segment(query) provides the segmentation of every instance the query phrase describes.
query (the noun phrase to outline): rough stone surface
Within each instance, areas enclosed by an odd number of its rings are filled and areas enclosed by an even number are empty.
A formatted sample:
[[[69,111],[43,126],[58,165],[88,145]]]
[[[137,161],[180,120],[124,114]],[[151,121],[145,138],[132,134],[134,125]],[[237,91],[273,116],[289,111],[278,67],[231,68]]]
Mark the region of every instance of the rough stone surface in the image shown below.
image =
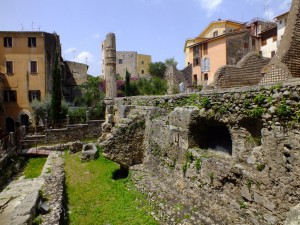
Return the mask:
[[[299,189],[300,147],[299,102],[290,95],[285,97],[271,94],[288,92],[300,94],[300,83],[288,83],[280,86],[269,86],[208,91],[196,94],[184,95],[121,98],[115,99],[114,110],[114,118],[115,124],[106,141],[102,142],[106,156],[120,164],[124,167],[133,166],[134,171],[133,176],[138,189],[145,193],[154,209],[151,214],[165,224],[283,224],[290,209],[300,203],[300,194]],[[142,117],[144,121],[144,125],[133,131],[132,127],[136,127]],[[131,109],[126,115],[121,113],[125,106]],[[277,109],[272,110],[272,114],[268,111],[274,105]]]
[[[87,143],[89,144],[85,144],[82,148],[82,151],[81,162],[84,162],[97,159],[99,158],[99,153],[97,149],[95,144],[93,143]]]
[[[109,98],[114,98],[117,96],[116,77],[116,43],[115,34],[113,33],[108,33],[106,37],[105,44],[105,68],[106,88],[106,97]]]
[[[299,225],[300,223],[300,204],[297,205],[291,209],[284,224],[285,225]]]
[[[82,150],[83,144],[82,142],[78,140],[79,141],[76,141],[70,144],[70,145],[69,149],[70,153],[74,153],[78,152]]]

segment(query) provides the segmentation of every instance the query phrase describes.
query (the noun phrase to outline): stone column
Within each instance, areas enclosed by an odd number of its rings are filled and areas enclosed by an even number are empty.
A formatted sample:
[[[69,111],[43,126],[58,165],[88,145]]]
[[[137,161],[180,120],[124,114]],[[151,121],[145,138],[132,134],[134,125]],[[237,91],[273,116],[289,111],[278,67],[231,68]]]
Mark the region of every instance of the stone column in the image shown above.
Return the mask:
[[[105,67],[106,87],[106,98],[110,98],[112,99],[116,97],[117,97],[116,77],[116,45],[115,34],[113,33],[108,33],[106,37],[105,44]]]

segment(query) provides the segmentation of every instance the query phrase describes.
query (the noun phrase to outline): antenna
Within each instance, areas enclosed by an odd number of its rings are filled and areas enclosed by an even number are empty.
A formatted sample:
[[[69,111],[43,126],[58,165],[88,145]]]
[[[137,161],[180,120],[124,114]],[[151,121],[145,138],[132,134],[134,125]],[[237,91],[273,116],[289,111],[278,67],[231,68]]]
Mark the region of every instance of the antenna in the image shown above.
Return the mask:
[[[21,24],[21,28],[23,32],[24,31],[23,24]]]
[[[39,32],[41,30],[41,26],[39,24]]]
[[[32,32],[34,29],[34,22],[32,22]]]
[[[270,10],[269,9],[269,5],[267,4],[265,4],[264,7],[265,14],[267,15],[267,19],[270,20],[270,19],[269,16],[270,18],[269,14]]]

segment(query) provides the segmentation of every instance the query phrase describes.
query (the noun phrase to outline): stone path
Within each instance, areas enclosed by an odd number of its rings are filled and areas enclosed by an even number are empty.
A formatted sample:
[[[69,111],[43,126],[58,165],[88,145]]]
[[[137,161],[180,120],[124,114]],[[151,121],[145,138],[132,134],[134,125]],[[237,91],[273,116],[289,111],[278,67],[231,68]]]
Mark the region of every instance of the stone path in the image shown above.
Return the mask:
[[[6,225],[15,224],[13,225],[22,224],[27,224],[27,221],[31,221],[33,217],[37,203],[39,195],[39,191],[44,183],[44,178],[26,179],[21,179],[11,182],[0,194],[0,218],[1,224]]]

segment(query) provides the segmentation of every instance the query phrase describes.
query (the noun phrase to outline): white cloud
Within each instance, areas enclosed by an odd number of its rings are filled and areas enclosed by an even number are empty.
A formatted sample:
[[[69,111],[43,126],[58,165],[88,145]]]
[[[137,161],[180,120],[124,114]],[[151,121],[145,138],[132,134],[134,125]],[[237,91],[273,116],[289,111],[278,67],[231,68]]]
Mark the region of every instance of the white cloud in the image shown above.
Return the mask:
[[[82,51],[82,52],[78,54],[75,58],[75,62],[86,63],[88,64],[88,62],[92,62],[94,61],[94,57],[90,52],[86,51]]]
[[[200,5],[200,7],[207,11],[207,16],[210,17],[214,11],[216,11],[223,1],[224,0],[193,0]]]

